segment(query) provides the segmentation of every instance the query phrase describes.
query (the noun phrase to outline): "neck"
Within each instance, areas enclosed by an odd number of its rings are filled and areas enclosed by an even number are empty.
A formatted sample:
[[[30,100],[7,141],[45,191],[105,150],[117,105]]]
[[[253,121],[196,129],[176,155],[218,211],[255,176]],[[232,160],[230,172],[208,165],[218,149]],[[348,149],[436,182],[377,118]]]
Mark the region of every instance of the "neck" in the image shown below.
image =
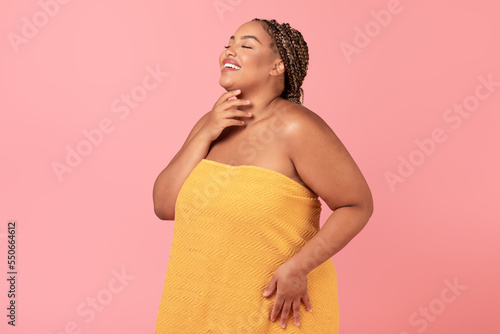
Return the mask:
[[[239,99],[249,100],[250,104],[246,106],[239,106],[238,109],[252,113],[252,117],[245,117],[241,118],[248,125],[252,124],[268,116],[269,114],[271,105],[275,104],[280,98],[280,95],[277,96],[273,94],[262,94],[262,92],[259,94],[253,94],[246,92],[242,91],[237,97]]]

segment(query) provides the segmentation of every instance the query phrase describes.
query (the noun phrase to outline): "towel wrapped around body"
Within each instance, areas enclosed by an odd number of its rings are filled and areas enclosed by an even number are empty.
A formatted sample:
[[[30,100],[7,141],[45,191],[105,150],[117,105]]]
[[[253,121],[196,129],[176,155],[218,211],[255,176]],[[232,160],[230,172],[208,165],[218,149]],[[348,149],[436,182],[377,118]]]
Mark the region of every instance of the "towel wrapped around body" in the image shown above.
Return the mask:
[[[323,334],[338,333],[339,317],[336,272],[331,258],[308,273],[308,291],[313,312],[308,312],[302,301],[300,308],[300,327],[294,326],[292,309],[289,314],[286,329],[280,327],[280,314],[273,323],[269,319],[275,299],[276,290],[270,298],[262,295],[276,269],[298,252],[319,230],[321,204],[318,198],[308,189],[294,180],[276,171],[253,165],[234,166],[206,159],[202,159],[192,171],[180,189],[175,205],[175,218],[172,242],[164,286],[158,313],[155,333],[195,334],[210,333],[304,333]]]

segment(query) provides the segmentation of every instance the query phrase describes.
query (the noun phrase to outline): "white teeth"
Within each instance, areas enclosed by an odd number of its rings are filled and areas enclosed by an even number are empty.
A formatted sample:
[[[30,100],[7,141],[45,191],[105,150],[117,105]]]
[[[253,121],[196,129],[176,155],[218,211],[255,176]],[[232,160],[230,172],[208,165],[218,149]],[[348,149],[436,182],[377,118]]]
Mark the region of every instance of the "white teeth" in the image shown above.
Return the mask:
[[[230,63],[225,63],[224,66],[224,68],[231,68],[239,70],[241,68],[238,66],[234,65]]]

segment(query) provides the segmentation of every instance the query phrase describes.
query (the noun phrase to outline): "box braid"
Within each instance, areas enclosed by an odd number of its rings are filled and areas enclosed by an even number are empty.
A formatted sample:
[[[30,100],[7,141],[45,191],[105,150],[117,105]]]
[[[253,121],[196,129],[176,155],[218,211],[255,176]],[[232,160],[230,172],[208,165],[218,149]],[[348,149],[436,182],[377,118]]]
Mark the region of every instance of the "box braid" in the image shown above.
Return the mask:
[[[257,21],[264,22],[267,27],[266,31],[272,37],[271,47],[274,51],[283,60],[285,69],[285,84],[281,97],[297,104],[303,104],[304,98],[304,93],[301,87],[307,73],[309,57],[307,44],[304,39],[301,33],[293,28],[287,23],[280,24],[275,20],[265,20],[256,18],[251,21]],[[302,95],[302,102],[299,101]]]

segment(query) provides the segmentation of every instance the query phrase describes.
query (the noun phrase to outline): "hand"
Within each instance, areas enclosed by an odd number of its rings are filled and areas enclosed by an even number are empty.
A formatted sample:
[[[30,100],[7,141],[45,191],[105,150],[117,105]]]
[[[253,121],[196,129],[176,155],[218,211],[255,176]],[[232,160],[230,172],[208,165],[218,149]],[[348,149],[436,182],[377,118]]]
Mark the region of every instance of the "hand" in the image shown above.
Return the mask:
[[[291,307],[293,306],[293,310],[295,325],[299,327],[300,300],[302,299],[309,312],[312,312],[312,309],[307,290],[307,273],[300,270],[296,264],[290,261],[287,261],[278,268],[272,277],[263,295],[266,297],[270,296],[277,285],[277,294],[270,318],[271,321],[275,321],[278,313],[281,309],[281,327],[286,328],[286,322]]]
[[[233,117],[251,117],[252,115],[248,112],[237,109],[238,106],[250,105],[249,101],[241,99],[236,99],[228,100],[242,92],[239,90],[235,90],[233,91],[228,91],[221,96],[210,111],[207,120],[200,131],[206,133],[210,141],[213,141],[218,138],[224,129],[229,126],[241,126],[245,124],[244,121],[235,119]]]

